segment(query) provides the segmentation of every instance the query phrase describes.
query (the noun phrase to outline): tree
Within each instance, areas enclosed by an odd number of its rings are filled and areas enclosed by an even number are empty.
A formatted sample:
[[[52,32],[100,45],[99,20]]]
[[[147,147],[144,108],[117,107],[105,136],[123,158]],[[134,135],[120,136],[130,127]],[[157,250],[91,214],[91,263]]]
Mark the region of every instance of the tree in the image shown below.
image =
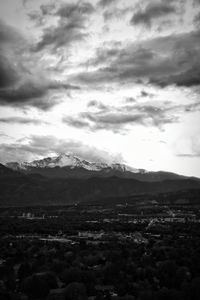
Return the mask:
[[[66,285],[71,283],[72,282],[81,282],[81,270],[78,268],[68,268],[70,269],[65,269],[61,276],[61,279]]]
[[[20,281],[24,279],[26,277],[30,275],[31,275],[31,267],[29,263],[27,262],[23,262],[20,266],[18,270],[18,276],[20,280]]]
[[[83,300],[87,299],[86,290],[85,285],[81,283],[77,282],[71,282],[66,288],[66,300]]]
[[[191,300],[199,300],[200,298],[200,277],[197,277],[193,279],[190,286],[190,290]]]
[[[22,291],[31,298],[34,299],[40,298],[44,298],[48,295],[49,291],[49,287],[45,280],[36,275],[32,275],[24,279],[22,283]]]

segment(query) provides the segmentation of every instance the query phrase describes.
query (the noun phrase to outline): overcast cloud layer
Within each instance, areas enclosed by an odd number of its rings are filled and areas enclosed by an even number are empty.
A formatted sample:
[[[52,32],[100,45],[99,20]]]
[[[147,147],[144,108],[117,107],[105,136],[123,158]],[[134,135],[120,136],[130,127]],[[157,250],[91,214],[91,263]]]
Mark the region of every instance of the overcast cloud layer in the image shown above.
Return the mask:
[[[162,169],[187,175],[200,176],[200,99],[200,2],[188,0],[95,0],[86,1],[64,0],[60,1],[44,0],[1,0],[0,7],[0,156],[1,162],[36,159],[65,152],[72,152],[89,160],[100,161],[122,161],[136,167],[152,170]]]

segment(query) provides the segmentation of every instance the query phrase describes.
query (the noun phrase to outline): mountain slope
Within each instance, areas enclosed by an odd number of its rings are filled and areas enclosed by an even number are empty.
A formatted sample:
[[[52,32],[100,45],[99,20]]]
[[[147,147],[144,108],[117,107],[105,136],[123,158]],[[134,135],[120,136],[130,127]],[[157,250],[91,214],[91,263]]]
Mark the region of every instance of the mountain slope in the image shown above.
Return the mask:
[[[6,167],[2,167],[4,173],[1,177],[0,184],[0,206],[24,206],[47,205],[65,205],[89,201],[94,202],[98,200],[102,201],[106,198],[110,198],[128,197],[140,194],[149,194],[165,193],[185,190],[190,189],[196,190],[200,192],[200,182],[191,179],[171,180],[166,180],[159,182],[144,182],[128,178],[111,177],[101,178],[95,177],[86,179],[80,178],[70,178],[66,179],[54,178],[50,179],[37,175],[30,174],[26,175],[10,170]]]
[[[111,164],[102,163],[96,162],[90,162],[80,158],[71,154],[63,154],[58,156],[45,158],[41,160],[36,160],[32,162],[28,162],[20,163],[15,162],[7,163],[6,166],[13,170],[21,172],[25,174],[36,174],[36,173],[49,178],[81,178],[104,177],[109,177],[116,176],[122,178],[129,178],[136,179],[142,181],[147,181],[152,182],[157,181],[181,179],[188,178],[183,176],[168,172],[149,172],[143,169],[138,169],[130,167],[124,164],[115,163]]]
[[[39,169],[44,168],[69,167],[70,169],[81,168],[82,168],[89,171],[99,171],[103,169],[110,168],[122,171],[129,170],[127,169],[129,168],[122,164],[111,164],[109,165],[105,163],[91,162],[85,160],[71,154],[63,154],[53,157],[49,157],[39,160],[35,160],[31,162],[27,162],[19,163],[15,162],[7,163],[7,167],[17,170],[21,170],[28,171],[32,169],[33,168],[37,168]]]
[[[18,172],[11,169],[7,167],[2,164],[0,164],[0,179],[5,179],[9,177],[18,177],[22,175]]]

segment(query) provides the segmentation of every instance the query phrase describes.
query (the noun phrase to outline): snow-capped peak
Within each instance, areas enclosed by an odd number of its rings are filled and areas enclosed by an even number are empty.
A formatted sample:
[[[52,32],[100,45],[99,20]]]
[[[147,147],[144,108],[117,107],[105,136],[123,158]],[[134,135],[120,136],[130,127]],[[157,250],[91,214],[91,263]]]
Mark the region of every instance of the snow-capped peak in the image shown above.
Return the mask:
[[[83,168],[87,170],[93,171],[110,170],[110,169],[121,172],[125,172],[128,171],[134,173],[138,173],[141,171],[138,169],[136,169],[128,166],[124,164],[116,163],[106,164],[108,163],[95,162],[91,162],[83,159],[76,156],[71,153],[65,153],[59,155],[38,160],[35,160],[31,162],[27,162],[19,163],[15,162],[7,163],[7,167],[8,167],[15,170],[27,170],[31,168],[53,168],[58,167],[62,168],[65,167],[69,167],[70,169],[79,168]]]

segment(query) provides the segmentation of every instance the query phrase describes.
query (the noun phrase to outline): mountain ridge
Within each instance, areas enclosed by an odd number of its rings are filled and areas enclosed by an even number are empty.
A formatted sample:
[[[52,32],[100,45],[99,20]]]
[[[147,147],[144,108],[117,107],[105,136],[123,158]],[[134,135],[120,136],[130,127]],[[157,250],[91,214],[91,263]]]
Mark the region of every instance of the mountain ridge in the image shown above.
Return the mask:
[[[68,166],[72,169],[76,167],[80,167],[93,171],[98,171],[110,167],[114,169],[117,169],[121,171],[126,171],[139,172],[139,169],[135,169],[128,166],[124,164],[116,163],[111,163],[111,164],[99,162],[94,162],[88,161],[72,154],[60,154],[60,155],[52,157],[47,157],[39,160],[35,160],[31,162],[21,162],[23,163],[13,162],[7,163],[6,166],[13,169],[25,169],[32,167],[45,168],[64,167]]]
[[[85,202],[86,201],[106,201],[104,199],[116,198],[116,202],[121,197],[130,197],[134,195],[165,193],[191,189],[198,194],[200,193],[200,181],[189,179],[165,180],[157,182],[146,182],[131,178],[125,178],[117,176],[101,177],[95,176],[88,178],[50,178],[39,175],[35,173],[25,174],[10,169],[0,164],[0,207],[19,206],[52,205],[66,205]]]
[[[15,171],[18,171],[24,174],[39,174],[48,178],[80,178],[103,177],[108,177],[115,176],[123,178],[130,178],[142,181],[150,181],[148,182],[161,181],[171,179],[173,180],[191,178],[195,180],[200,180],[200,179],[193,177],[189,177],[170,172],[162,171],[148,171],[144,169],[139,169],[131,167],[125,164],[115,163],[91,162],[69,153],[66,154],[62,154],[55,156],[29,162],[24,162],[20,163],[16,162],[8,162],[5,166]]]

